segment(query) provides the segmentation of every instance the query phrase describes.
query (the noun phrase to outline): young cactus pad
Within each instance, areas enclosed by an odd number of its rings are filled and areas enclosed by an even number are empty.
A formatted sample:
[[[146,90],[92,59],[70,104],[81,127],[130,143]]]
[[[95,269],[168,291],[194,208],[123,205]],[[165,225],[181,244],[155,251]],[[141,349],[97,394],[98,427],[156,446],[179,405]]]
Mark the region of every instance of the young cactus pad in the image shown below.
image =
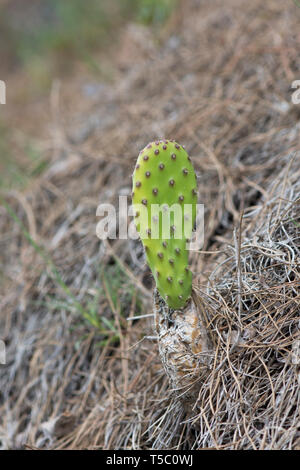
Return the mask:
[[[189,156],[182,146],[173,141],[164,140],[150,143],[139,154],[133,175],[133,190],[132,197],[136,226],[145,249],[146,257],[160,294],[166,302],[170,308],[177,309],[183,307],[191,294],[192,284],[192,274],[188,267],[188,256],[187,243],[191,236],[196,217],[197,191],[197,185],[195,172]]]

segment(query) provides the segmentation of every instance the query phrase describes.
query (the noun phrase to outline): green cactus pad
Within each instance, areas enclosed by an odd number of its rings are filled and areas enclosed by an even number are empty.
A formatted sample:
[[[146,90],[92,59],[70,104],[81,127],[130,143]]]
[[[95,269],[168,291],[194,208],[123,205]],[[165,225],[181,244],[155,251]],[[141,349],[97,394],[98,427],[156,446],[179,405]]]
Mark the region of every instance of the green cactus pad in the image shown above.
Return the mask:
[[[191,294],[192,282],[192,274],[188,267],[188,257],[187,242],[191,236],[196,217],[197,191],[197,184],[195,172],[189,157],[185,149],[174,141],[166,140],[149,143],[139,154],[133,176],[133,188],[132,199],[135,212],[135,223],[145,249],[147,261],[153,274],[158,290],[171,309],[177,309],[183,307]]]

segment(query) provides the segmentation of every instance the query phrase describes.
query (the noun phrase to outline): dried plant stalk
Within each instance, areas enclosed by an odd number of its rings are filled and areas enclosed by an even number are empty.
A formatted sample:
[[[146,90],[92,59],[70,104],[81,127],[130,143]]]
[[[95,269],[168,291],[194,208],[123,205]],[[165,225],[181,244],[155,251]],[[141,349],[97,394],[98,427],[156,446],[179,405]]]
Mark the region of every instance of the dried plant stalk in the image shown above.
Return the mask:
[[[210,360],[212,356],[212,343],[209,338],[206,327],[202,318],[196,305],[198,303],[195,291],[184,308],[176,310],[169,308],[156,289],[154,293],[154,300],[155,322],[156,332],[158,337],[159,351],[164,368],[169,378],[171,386],[176,395],[181,398],[184,404],[189,406],[192,402],[194,403],[197,397],[201,377],[209,371]]]

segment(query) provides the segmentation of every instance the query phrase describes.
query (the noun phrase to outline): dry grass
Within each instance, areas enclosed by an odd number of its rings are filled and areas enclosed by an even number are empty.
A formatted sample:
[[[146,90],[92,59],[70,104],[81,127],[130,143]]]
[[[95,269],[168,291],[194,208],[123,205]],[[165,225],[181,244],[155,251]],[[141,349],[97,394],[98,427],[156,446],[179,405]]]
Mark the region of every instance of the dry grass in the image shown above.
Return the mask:
[[[54,84],[52,95],[51,139],[44,143],[44,155],[50,162],[49,168],[26,192],[5,194],[5,200],[15,212],[9,214],[4,205],[1,209],[0,259],[3,267],[1,291],[0,332],[7,345],[8,366],[0,368],[0,441],[3,448],[35,447],[46,448],[110,448],[119,449],[212,447],[239,449],[299,448],[299,357],[296,350],[299,333],[299,256],[300,107],[291,103],[291,84],[300,74],[298,55],[300,40],[298,30],[300,11],[293,2],[281,3],[253,1],[204,2],[191,0],[184,3],[172,20],[173,36],[158,49],[141,30],[132,28],[129,35],[136,48],[137,39],[141,54],[120,76],[115,86],[106,86],[83,113],[71,95]],[[195,274],[195,288],[207,311],[208,329],[216,347],[210,373],[199,385],[198,403],[186,414],[170,390],[159,359],[157,345],[153,337],[153,318],[127,322],[126,317],[141,313],[141,298],[145,315],[152,313],[150,279],[139,242],[117,240],[108,244],[100,243],[95,234],[97,205],[101,202],[116,202],[119,194],[130,194],[130,176],[137,153],[148,141],[163,137],[173,138],[186,145],[199,174],[199,202],[206,204],[205,252],[192,257]],[[118,277],[121,281],[110,290],[110,280]]]

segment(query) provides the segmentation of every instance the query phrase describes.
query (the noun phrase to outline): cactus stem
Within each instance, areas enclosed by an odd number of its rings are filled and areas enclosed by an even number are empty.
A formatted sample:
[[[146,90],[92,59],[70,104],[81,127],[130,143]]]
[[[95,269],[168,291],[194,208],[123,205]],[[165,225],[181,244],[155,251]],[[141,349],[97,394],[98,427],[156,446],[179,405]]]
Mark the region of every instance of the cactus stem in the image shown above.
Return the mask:
[[[192,273],[184,268],[188,265],[188,257],[189,253],[186,249],[186,240],[185,235],[179,239],[176,235],[180,230],[181,224],[185,226],[187,218],[184,213],[176,214],[171,217],[170,211],[173,203],[192,204],[192,212],[188,218],[194,222],[196,214],[196,176],[192,165],[187,158],[187,152],[174,140],[159,139],[148,144],[140,154],[136,163],[132,181],[133,189],[133,203],[136,213],[136,226],[146,250],[147,260],[155,279],[158,290],[171,309],[183,308],[191,294],[192,282]],[[164,227],[159,214],[147,214],[147,218],[141,220],[142,211],[138,208],[140,203],[149,208],[158,203],[163,212],[162,216],[170,214],[170,232],[167,237],[163,237]],[[158,240],[154,240],[154,226],[158,231]]]

